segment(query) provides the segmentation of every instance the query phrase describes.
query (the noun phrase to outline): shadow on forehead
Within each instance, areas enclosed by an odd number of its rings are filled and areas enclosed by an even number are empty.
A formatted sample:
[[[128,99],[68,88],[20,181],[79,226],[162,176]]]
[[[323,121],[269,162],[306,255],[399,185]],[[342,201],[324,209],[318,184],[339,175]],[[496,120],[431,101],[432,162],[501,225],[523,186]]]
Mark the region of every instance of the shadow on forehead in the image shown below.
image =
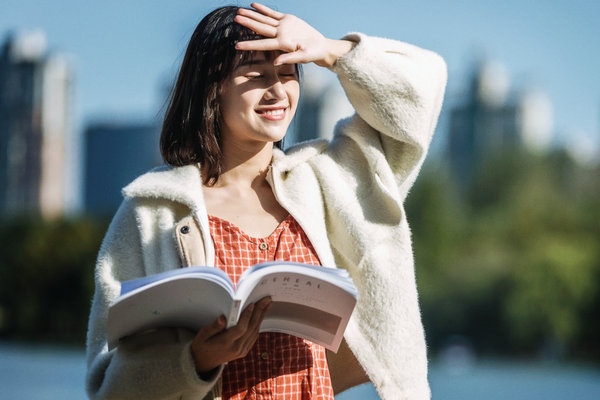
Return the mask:
[[[246,66],[259,65],[265,65],[263,64],[273,65],[275,59],[278,55],[282,54],[282,51],[239,51],[235,58],[233,67],[232,72],[238,68]],[[290,64],[293,65],[297,75],[300,80],[302,72],[302,68],[301,64]],[[279,67],[284,69],[284,66]]]
[[[278,51],[237,51],[237,53],[234,62],[234,69],[238,67],[248,65],[268,63],[273,64],[275,58],[282,52]]]

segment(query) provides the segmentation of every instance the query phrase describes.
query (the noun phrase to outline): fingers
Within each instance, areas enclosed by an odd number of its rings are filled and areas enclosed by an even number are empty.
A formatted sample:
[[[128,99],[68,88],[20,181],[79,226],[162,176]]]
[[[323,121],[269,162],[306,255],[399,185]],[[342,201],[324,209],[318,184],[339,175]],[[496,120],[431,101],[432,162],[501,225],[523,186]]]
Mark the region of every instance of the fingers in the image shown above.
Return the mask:
[[[296,50],[294,43],[286,33],[290,31],[289,23],[284,28],[285,21],[281,21],[286,15],[282,13],[275,11],[259,3],[251,3],[256,11],[242,8],[238,9],[238,14],[235,18],[236,22],[260,35],[264,36],[267,39],[261,39],[238,42],[236,45],[236,50],[255,51],[275,51],[292,52]]]
[[[218,338],[221,333],[226,329],[226,318],[222,315],[211,324],[202,328],[196,335],[192,343],[191,348],[192,356],[198,373],[205,373],[211,370],[226,360],[222,359],[223,355],[220,349],[210,344],[213,338]]]
[[[250,305],[245,309],[240,318],[236,327],[229,329],[237,333],[241,337],[252,332],[258,331],[265,315],[270,305],[271,301],[271,297],[265,297],[255,303]]]
[[[267,312],[270,307],[271,303],[271,297],[266,297],[256,302],[256,306],[251,318],[250,322],[249,329],[254,329],[258,331]]]
[[[260,331],[260,327],[269,308],[271,303],[270,297],[266,297],[257,302],[247,327],[245,335],[239,339],[242,347],[248,351],[252,348],[258,337]]]
[[[205,341],[216,335],[221,332],[226,328],[226,318],[222,315],[218,318],[211,324],[202,328],[197,335],[199,340]]]
[[[262,5],[253,3],[259,7],[258,10],[262,9],[266,12],[258,12],[253,10],[242,8],[238,8],[238,14],[235,18],[236,22],[248,28],[261,35],[269,37],[275,37],[277,34],[277,27],[279,24],[279,19],[283,18],[284,14],[276,12]]]
[[[251,40],[238,42],[235,47],[237,50],[258,51],[272,51],[281,50],[281,46],[280,42],[276,39],[257,39],[255,40]]]
[[[246,308],[242,313],[238,321],[237,325],[229,329],[226,333],[231,340],[236,340],[245,335],[248,330],[249,325],[255,308],[255,304],[249,304]]]
[[[225,317],[221,316],[212,324],[201,329],[192,342],[192,353],[197,371],[202,372],[209,371],[222,363],[246,356],[256,342],[263,319],[270,306],[271,301],[271,297],[265,297],[257,302],[248,306],[242,313],[237,325],[225,331],[226,323]]]
[[[260,326],[269,307],[271,300],[268,296],[259,301],[246,307],[239,319],[237,325],[225,331],[216,338],[222,348],[227,349],[226,352],[230,354],[232,359],[243,357],[248,353],[256,341],[258,337]]]
[[[259,34],[268,37],[275,37],[277,34],[277,27],[269,24],[254,20],[254,19],[241,15],[237,15],[234,20],[239,24],[246,27]]]
[[[278,56],[274,59],[273,64],[277,66],[285,64],[300,64],[308,62],[306,61],[304,53],[297,51],[298,52],[283,53]]]
[[[323,35],[304,21],[290,14],[284,14],[258,3],[251,3],[255,10],[240,9],[235,17],[236,22],[264,37],[259,39],[237,42],[236,50],[249,51],[278,51],[284,53],[275,58],[274,65],[307,63],[314,62],[318,65],[326,66],[331,64],[329,48],[329,43]]]
[[[252,3],[251,6],[258,11],[263,14],[278,20],[283,18],[286,15],[282,13],[274,10],[262,4],[258,3]]]
[[[279,26],[279,20],[249,9],[243,8],[238,8],[238,15],[246,17],[252,19],[261,23],[273,26]]]

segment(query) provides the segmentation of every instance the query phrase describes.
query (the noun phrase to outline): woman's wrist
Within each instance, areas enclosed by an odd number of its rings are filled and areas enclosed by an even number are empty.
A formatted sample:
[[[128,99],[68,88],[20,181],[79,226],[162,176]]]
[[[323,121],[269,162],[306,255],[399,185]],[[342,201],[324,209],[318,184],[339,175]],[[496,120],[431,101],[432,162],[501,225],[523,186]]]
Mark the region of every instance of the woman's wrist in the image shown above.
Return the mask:
[[[201,365],[195,352],[193,344],[190,348],[192,359],[197,374],[199,378],[206,381],[210,381],[214,375],[217,370],[218,372],[219,365],[215,366],[207,366]]]
[[[339,40],[333,39],[327,39],[327,56],[322,60],[315,63],[318,65],[323,67],[330,68],[334,66],[338,59],[346,54],[353,49],[356,43],[352,41],[343,39]]]

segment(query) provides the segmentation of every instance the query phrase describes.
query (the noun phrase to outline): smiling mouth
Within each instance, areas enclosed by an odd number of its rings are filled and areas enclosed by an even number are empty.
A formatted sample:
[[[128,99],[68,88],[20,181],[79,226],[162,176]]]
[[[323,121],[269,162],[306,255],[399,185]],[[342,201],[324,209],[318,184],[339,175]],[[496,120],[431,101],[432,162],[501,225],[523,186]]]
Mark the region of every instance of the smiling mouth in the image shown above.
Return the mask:
[[[278,108],[276,109],[270,109],[256,110],[257,113],[262,117],[269,120],[275,120],[275,121],[284,119],[285,117],[287,108]]]

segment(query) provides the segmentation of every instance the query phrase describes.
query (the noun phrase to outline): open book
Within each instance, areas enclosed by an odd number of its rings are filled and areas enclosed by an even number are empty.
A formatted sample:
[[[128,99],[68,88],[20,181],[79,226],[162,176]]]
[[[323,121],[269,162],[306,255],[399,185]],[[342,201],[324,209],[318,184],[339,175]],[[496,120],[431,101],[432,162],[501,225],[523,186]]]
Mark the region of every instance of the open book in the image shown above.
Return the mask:
[[[260,332],[281,332],[301,337],[336,352],[357,300],[357,291],[347,271],[289,262],[269,262],[257,265],[245,271],[241,276],[236,290],[226,273],[217,268],[209,267],[194,267],[177,269],[121,283],[121,293],[108,310],[108,343],[110,349],[116,347],[120,338],[155,328],[187,328],[195,331],[213,322],[221,315],[226,316],[228,327],[235,326],[244,307],[266,296],[271,296],[272,302],[260,328]]]

